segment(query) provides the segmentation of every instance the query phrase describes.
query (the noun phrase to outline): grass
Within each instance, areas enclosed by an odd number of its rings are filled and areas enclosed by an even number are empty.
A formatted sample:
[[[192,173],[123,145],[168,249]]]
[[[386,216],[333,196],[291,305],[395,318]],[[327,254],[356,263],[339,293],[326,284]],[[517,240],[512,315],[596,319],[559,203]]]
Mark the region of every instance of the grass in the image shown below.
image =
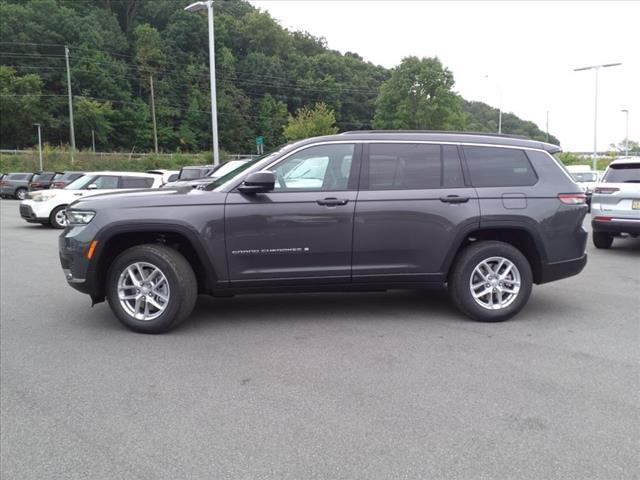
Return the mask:
[[[77,151],[74,156],[74,160],[72,164],[69,151],[65,149],[44,146],[43,151],[43,169],[47,171],[58,171],[73,170],[86,171],[103,170],[126,171],[143,171],[153,169],[179,170],[182,166],[208,164],[212,163],[212,152],[186,153],[141,154],[123,152],[119,153],[94,153],[90,151]],[[31,172],[40,170],[38,149],[15,153],[0,153],[0,172]],[[230,160],[232,156],[222,151],[220,157],[222,161]]]

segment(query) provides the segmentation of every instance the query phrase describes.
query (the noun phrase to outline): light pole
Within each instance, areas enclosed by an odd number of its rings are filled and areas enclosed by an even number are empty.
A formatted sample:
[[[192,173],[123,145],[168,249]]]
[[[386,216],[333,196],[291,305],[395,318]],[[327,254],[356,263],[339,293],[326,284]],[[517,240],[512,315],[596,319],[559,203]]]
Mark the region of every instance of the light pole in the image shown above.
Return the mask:
[[[38,136],[39,156],[39,161],[40,171],[43,171],[43,158],[42,151],[41,130],[41,126],[38,122],[33,125],[37,126]]]
[[[185,11],[194,12],[202,11],[206,9],[208,14],[209,51],[210,75],[211,101],[213,159],[213,166],[219,165],[218,136],[217,113],[216,91],[215,72],[215,57],[214,34],[213,11],[213,0],[207,0],[193,3],[185,7]]]
[[[499,84],[496,82],[494,82],[499,95],[499,115],[498,130],[498,134],[501,134],[502,128],[502,91]],[[489,75],[485,75],[485,78],[490,79]]]
[[[625,156],[629,157],[629,151],[628,144],[629,136],[628,132],[629,124],[629,109],[621,109],[621,112],[625,113],[626,117],[625,138]]]
[[[595,70],[595,91],[594,114],[594,143],[592,165],[592,170],[597,170],[597,124],[598,102],[598,73],[600,68],[606,68],[610,67],[619,66],[623,63],[612,63],[606,64],[595,65],[577,68],[574,69],[574,73],[576,71]]]

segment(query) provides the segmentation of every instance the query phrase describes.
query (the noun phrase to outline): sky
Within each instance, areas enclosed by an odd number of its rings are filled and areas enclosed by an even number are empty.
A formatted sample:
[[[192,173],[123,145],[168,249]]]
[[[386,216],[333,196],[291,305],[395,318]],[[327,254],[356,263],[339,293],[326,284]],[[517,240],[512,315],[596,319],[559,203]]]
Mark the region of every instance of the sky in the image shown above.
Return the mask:
[[[595,71],[573,72],[574,68],[599,64],[622,62],[622,66],[599,69],[597,150],[603,150],[625,138],[625,115],[620,109],[629,109],[629,139],[640,140],[640,1],[620,2],[504,2],[336,1],[288,1],[270,0],[249,2],[273,17],[290,30],[302,30],[326,39],[329,49],[355,52],[370,62],[390,68],[398,65],[405,56],[437,57],[453,72],[456,82],[454,89],[466,99],[482,101],[536,123],[544,132],[548,111],[550,133],[560,138],[564,151],[594,151]]]

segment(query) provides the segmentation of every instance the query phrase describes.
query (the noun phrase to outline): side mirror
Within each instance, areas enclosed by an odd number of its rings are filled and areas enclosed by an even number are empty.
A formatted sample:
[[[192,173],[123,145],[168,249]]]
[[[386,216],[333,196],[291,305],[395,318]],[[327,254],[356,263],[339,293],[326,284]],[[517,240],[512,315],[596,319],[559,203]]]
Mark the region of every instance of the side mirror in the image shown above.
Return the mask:
[[[87,189],[91,190],[96,189],[99,187],[94,183],[87,185]]]
[[[174,182],[178,180],[179,175],[180,174],[176,173],[171,175],[168,177],[167,183],[170,182]]]
[[[247,194],[265,193],[271,191],[275,188],[276,177],[274,173],[269,171],[260,171],[251,173],[246,177],[242,185],[238,186],[238,191]]]

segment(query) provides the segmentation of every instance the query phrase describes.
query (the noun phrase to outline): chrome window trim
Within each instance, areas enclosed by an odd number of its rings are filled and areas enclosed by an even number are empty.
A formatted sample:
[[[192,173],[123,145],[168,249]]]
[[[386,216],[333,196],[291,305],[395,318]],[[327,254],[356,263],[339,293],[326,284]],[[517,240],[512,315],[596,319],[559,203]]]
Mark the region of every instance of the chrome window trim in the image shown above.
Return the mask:
[[[395,144],[422,144],[464,146],[487,147],[511,149],[536,151],[545,153],[550,156],[554,162],[558,161],[544,149],[526,146],[504,145],[500,145],[478,142],[464,142],[446,141],[424,140],[406,140],[368,139],[366,140],[330,140],[317,142],[303,145],[285,154],[257,171],[261,171],[268,170],[293,155],[301,151],[311,147],[334,144],[369,144],[374,143]],[[243,180],[238,183],[235,177],[219,187],[220,191],[230,192],[242,183]],[[246,175],[253,172],[253,170],[242,172]]]

